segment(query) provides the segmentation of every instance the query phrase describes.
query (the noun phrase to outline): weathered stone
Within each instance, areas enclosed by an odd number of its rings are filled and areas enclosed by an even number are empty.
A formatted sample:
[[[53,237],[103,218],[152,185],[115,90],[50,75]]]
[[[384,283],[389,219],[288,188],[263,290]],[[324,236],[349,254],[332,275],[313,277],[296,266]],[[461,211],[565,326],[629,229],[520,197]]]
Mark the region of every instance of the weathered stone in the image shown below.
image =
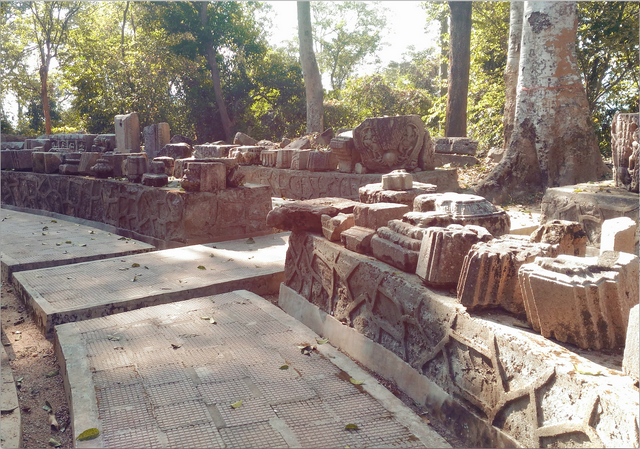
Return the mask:
[[[91,152],[98,152],[103,153],[116,151],[117,146],[116,141],[116,134],[102,134],[96,136],[90,149]]]
[[[422,243],[421,239],[419,240],[408,236],[400,232],[397,232],[390,227],[393,226],[392,222],[394,223],[398,223],[398,220],[390,220],[389,222],[390,226],[389,227],[385,226],[378,228],[376,232],[379,237],[390,242],[400,246],[406,249],[414,251],[419,251]],[[411,272],[415,272],[415,266],[413,271],[412,269]]]
[[[188,144],[183,142],[181,143],[171,143],[167,144],[158,152],[156,156],[164,156],[171,157],[174,159],[181,159],[188,158],[192,156],[192,147]]]
[[[173,158],[165,156],[161,156],[153,159],[153,162],[161,162],[164,166],[164,174],[165,174],[170,177],[173,176],[175,161]]]
[[[7,157],[11,160],[10,165],[14,170],[21,171],[27,171],[32,170],[33,166],[33,159],[32,154],[35,150],[30,149],[26,150],[6,150],[2,153],[9,153]]]
[[[79,165],[77,164],[61,164],[59,167],[59,173],[63,175],[78,175],[79,173]]]
[[[639,358],[640,351],[639,342],[640,329],[639,306],[635,305],[631,310],[629,314],[629,320],[627,328],[627,334],[625,343],[623,363],[623,370],[625,374],[633,378],[636,384],[639,382],[639,367],[640,363]]]
[[[479,163],[479,160],[473,156],[453,154],[440,154],[436,153],[434,156],[434,163],[436,167],[444,166],[448,164],[452,167],[468,167],[480,164]]]
[[[42,147],[42,151],[46,152],[51,150],[52,144],[52,139],[27,139],[24,141],[24,145],[22,149],[34,149],[38,147]]]
[[[129,154],[112,153],[103,153],[102,156],[103,159],[107,160],[113,169],[113,172],[111,176],[118,178],[124,177],[123,167],[126,160]]]
[[[179,159],[174,159],[174,176],[176,179],[180,179],[184,176],[184,172],[186,168],[187,163],[199,161],[203,162],[206,160],[197,160],[193,157],[189,158]]]
[[[432,211],[449,214],[453,224],[468,225],[474,225],[484,227],[495,237],[508,233],[510,229],[510,219],[505,210],[499,210],[492,204],[481,196],[448,192],[441,194],[433,194],[415,197],[413,210],[416,212],[430,212]]]
[[[355,164],[354,171],[356,174],[367,174],[368,172],[367,168],[360,162],[358,162]]]
[[[62,163],[62,153],[56,152],[45,152],[44,155],[44,172],[49,174],[58,172],[58,168]]]
[[[418,251],[410,250],[381,237],[378,233],[371,238],[371,250],[374,257],[379,260],[408,273],[413,273],[415,272],[419,254]]]
[[[142,175],[141,183],[146,186],[157,187],[165,187],[168,183],[168,177],[165,173],[159,174],[146,173]]]
[[[189,163],[189,168],[194,164],[201,164],[200,177],[200,192],[213,192],[227,188],[226,187],[226,178],[227,172],[224,164],[215,162],[209,162],[205,163]]]
[[[50,146],[48,151],[63,152],[78,152],[91,151],[94,141],[97,136],[96,134],[68,133],[63,133],[59,134],[54,134],[49,136]],[[43,150],[47,148],[45,143]]]
[[[164,146],[170,143],[170,128],[168,123],[162,122],[163,123],[153,124],[144,128],[143,132],[144,138],[144,148],[148,158],[151,159],[155,158]]]
[[[355,225],[353,214],[345,214],[341,213],[333,217],[325,214],[321,216],[322,231],[325,238],[331,241],[341,241],[341,233]]]
[[[290,169],[291,167],[293,154],[296,150],[286,149],[277,149],[276,164],[276,168],[285,169]]]
[[[602,225],[602,229],[600,249],[601,253],[605,251],[618,251],[630,253],[635,253],[635,249],[638,241],[638,225],[635,221],[628,217],[620,217],[613,219],[605,220]]]
[[[282,205],[271,210],[267,216],[267,225],[278,229],[287,230],[303,230],[321,233],[322,229],[321,216],[326,215],[333,217],[341,213],[349,214],[353,212],[354,208],[358,203],[341,198],[318,198],[309,200],[293,202]]]
[[[285,137],[285,138],[281,139],[283,140],[279,143],[279,148],[284,148],[291,143],[291,140]]]
[[[309,157],[311,150],[292,150],[293,152],[291,160],[291,170],[306,170],[308,167],[308,163]]]
[[[400,170],[395,170],[387,174],[382,174],[382,189],[385,190],[404,191],[413,189],[413,178],[411,174],[407,172],[403,169],[398,169]]]
[[[624,216],[632,219],[638,224],[640,220],[638,195],[630,192],[621,187],[613,187],[611,181],[599,183],[588,183],[547,189],[541,203],[541,216],[540,220],[542,223],[556,219],[578,222],[587,234],[589,245],[599,247],[600,243],[602,225],[605,220]]]
[[[275,167],[277,162],[277,154],[278,154],[277,150],[263,150],[260,154],[260,160],[262,165],[268,167]]]
[[[32,171],[35,173],[45,173],[44,154],[46,154],[45,152],[37,151],[31,151],[32,165]],[[12,151],[24,151],[22,150],[9,150]]]
[[[436,227],[446,227],[454,223],[452,218],[449,214],[441,212],[429,211],[431,212],[410,212],[404,215],[402,219],[405,222],[411,225],[423,228]]]
[[[170,142],[168,142],[172,144],[181,143],[185,143],[192,147],[193,147],[193,140],[185,136],[176,134],[177,135],[172,136]],[[227,143],[223,142],[222,141],[221,145]]]
[[[487,230],[479,226],[468,225],[464,226],[454,224],[444,228],[434,227],[426,229],[424,235],[415,272],[426,284],[437,286],[453,286],[457,285],[465,258],[473,245],[480,242],[486,242],[494,238]]]
[[[153,160],[150,162],[148,162],[148,172],[151,174],[165,174],[165,164],[161,161],[157,161]]]
[[[297,139],[291,142],[283,148],[286,149],[311,149],[311,142],[309,138],[305,136]]]
[[[239,164],[244,165],[261,165],[261,157],[260,159],[261,152],[265,150],[264,147],[252,146],[242,146],[234,148],[230,151],[229,156],[235,158]],[[277,161],[277,154],[276,159]]]
[[[138,114],[134,112],[129,114],[119,115],[115,115],[116,151],[122,153],[136,153],[140,152],[140,130]]]
[[[245,134],[241,132],[237,132],[234,138],[234,139],[233,143],[236,144],[244,146],[255,146],[257,143],[257,141],[246,134]]]
[[[278,144],[273,142],[269,140],[260,140],[254,145],[257,146],[261,146],[267,149],[273,150],[278,148]]]
[[[312,172],[321,172],[333,170],[336,168],[332,165],[331,153],[323,151],[310,151],[308,157],[307,169]]]
[[[531,242],[539,242],[557,245],[559,254],[563,254],[579,256],[584,256],[586,253],[587,236],[579,223],[559,220],[553,220],[540,226],[537,230],[532,233],[530,238]]]
[[[140,156],[128,156],[123,165],[123,173],[130,182],[135,183],[140,183],[142,179],[142,175],[147,172],[147,158],[141,154]]]
[[[354,137],[338,136],[331,139],[331,140],[329,145],[333,154],[335,154],[338,159],[338,169],[340,172],[349,173],[353,172],[356,164],[361,162],[360,155],[355,149],[353,138]]]
[[[381,227],[386,226],[390,220],[402,218],[402,216],[410,210],[408,206],[403,204],[385,203],[377,203],[373,204],[357,204],[354,208],[354,217],[356,226],[364,227],[376,230]]]
[[[492,161],[497,163],[501,161],[504,155],[506,149],[502,147],[492,147],[487,154],[487,157],[491,159]]]
[[[316,136],[312,143],[312,148],[322,148],[330,146],[330,142],[334,136],[334,132],[332,128],[328,128],[320,134]]]
[[[616,113],[611,124],[611,143],[614,166],[614,179],[617,186],[626,188],[632,192],[638,193],[639,189],[639,183],[638,178],[639,174],[638,165],[638,145],[640,144],[639,113]]]
[[[96,162],[96,164],[89,169],[94,172],[97,178],[105,179],[113,176],[114,172],[114,168],[111,164],[109,160],[101,156]]]
[[[88,152],[83,152],[80,158],[79,169],[79,175],[90,176],[95,176],[95,172],[90,169],[96,164],[98,159],[102,158],[102,153]]]
[[[391,230],[397,233],[418,241],[421,243],[424,236],[425,229],[420,227],[409,224],[400,220],[390,220],[387,225]],[[419,248],[416,249],[419,250]]]
[[[622,348],[625,341],[630,309],[638,303],[638,287],[639,267],[638,256],[620,252],[606,252],[598,257],[581,257],[561,255],[556,258],[539,258],[533,263],[523,265],[519,271],[527,317],[533,328],[547,338],[554,338],[561,342],[574,344],[584,349]]]
[[[239,147],[236,145],[228,145],[206,144],[193,146],[193,156],[197,159],[227,157],[231,149]]]
[[[479,141],[464,137],[440,137],[434,139],[435,149],[435,154],[458,154],[474,156],[477,150],[478,142]]]
[[[11,169],[13,169],[13,159],[11,156],[10,150],[1,150],[0,153],[0,168],[4,170]]]
[[[367,169],[376,172],[386,172],[392,169],[402,168],[411,171],[419,167],[424,168],[423,158],[426,152],[432,151],[431,140],[420,117],[416,115],[389,117],[367,118],[357,127],[353,131],[355,149],[360,155],[362,163]]]
[[[180,180],[180,184],[183,189],[188,192],[200,192],[201,184],[201,172],[203,163],[193,162],[189,162],[186,166],[184,172],[184,176]]]
[[[348,250],[363,254],[371,254],[371,241],[373,236],[376,235],[376,231],[371,229],[357,226],[354,226],[342,232],[341,237],[341,242]]]
[[[458,300],[469,310],[474,310],[499,307],[514,314],[521,315],[525,314],[524,302],[518,278],[518,270],[523,264],[533,262],[536,257],[556,257],[558,253],[557,247],[544,243],[533,243],[520,239],[511,238],[504,235],[502,238],[475,244],[465,257],[458,283],[457,294]]]

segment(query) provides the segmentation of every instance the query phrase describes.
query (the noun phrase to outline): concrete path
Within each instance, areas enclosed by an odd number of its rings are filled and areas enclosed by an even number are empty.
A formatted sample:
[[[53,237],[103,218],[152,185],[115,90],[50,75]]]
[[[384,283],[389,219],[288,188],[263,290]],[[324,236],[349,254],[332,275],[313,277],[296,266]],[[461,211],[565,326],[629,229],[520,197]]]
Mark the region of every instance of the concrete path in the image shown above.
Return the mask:
[[[100,429],[98,439],[77,443],[77,447],[196,448],[246,447],[449,447],[445,441],[397,398],[329,344],[317,344],[319,336],[267,301],[247,291],[234,292],[155,306],[115,315],[56,326],[56,352],[62,368],[70,404],[74,437],[91,428]],[[314,345],[318,349],[305,356],[298,346]],[[348,424],[356,425],[358,430],[345,430]]]
[[[3,345],[0,345],[1,356],[0,361],[1,384],[0,397],[1,412],[0,423],[0,447],[5,448],[18,448],[22,447],[22,439],[21,416],[15,383],[8,357]]]
[[[245,289],[258,294],[278,294],[279,285],[284,279],[284,264],[289,232],[264,236],[205,245],[198,245],[49,268],[19,272],[14,274],[16,290],[22,299],[34,313],[37,325],[50,337],[54,325],[108,315],[148,306],[241,289]]]
[[[4,209],[0,209],[0,230],[2,282],[12,282],[12,273],[30,270],[129,255],[156,250],[154,246],[138,241],[95,229],[91,227],[38,215]]]

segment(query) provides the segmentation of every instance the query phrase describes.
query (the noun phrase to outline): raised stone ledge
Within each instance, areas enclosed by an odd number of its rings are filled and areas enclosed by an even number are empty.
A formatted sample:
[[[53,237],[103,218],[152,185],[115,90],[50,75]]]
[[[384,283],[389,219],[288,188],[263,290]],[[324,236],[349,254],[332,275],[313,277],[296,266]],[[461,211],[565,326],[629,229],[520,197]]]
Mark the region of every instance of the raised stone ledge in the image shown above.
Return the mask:
[[[134,237],[162,248],[227,240],[237,238],[269,234],[274,231],[266,225],[266,217],[271,208],[271,197],[268,187],[252,185],[213,192],[182,192],[177,189],[151,187],[119,181],[60,175],[51,175],[23,172],[1,171],[1,187],[2,203],[20,208],[41,210],[106,224],[128,232],[133,232]]]
[[[470,445],[485,447],[508,447],[516,445],[527,447],[634,447],[638,445],[637,423],[639,412],[639,398],[633,380],[622,373],[617,361],[613,366],[597,353],[571,349],[513,325],[513,318],[502,315],[471,317],[454,298],[441,295],[422,285],[418,276],[400,272],[387,264],[353,252],[320,236],[304,232],[294,232],[290,238],[285,269],[286,285],[309,304],[285,309],[369,368],[392,380],[417,403],[429,407],[440,421]],[[603,372],[600,376],[585,374],[589,370]]]
[[[368,184],[381,183],[381,174],[363,174],[332,172],[311,172],[307,171],[279,169],[261,166],[240,166],[240,172],[245,175],[245,181],[250,183],[266,185],[270,187],[272,196],[303,200],[315,198],[330,197],[336,197],[359,200],[359,188]],[[418,172],[411,173],[415,182],[437,185],[437,192],[457,191],[460,189],[457,180],[457,169],[453,168]]]

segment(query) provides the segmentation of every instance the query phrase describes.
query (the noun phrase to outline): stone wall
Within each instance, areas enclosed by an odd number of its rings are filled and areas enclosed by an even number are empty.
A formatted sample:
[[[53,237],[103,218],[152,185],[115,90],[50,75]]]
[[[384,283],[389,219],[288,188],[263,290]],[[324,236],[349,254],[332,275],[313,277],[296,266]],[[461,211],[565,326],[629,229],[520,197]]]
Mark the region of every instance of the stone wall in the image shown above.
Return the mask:
[[[266,224],[266,217],[271,208],[271,195],[268,187],[255,185],[221,190],[215,193],[203,192],[183,192],[176,189],[150,187],[123,181],[23,172],[1,171],[2,204],[21,208],[42,210],[106,224],[150,239],[162,247],[204,243],[267,234],[273,232]]]
[[[325,197],[336,197],[359,200],[359,187],[369,184],[381,182],[382,174],[361,174],[330,172],[311,172],[307,171],[282,169],[260,166],[241,166],[240,171],[245,177],[246,182],[270,186],[272,196],[301,200]],[[438,192],[456,191],[460,190],[457,180],[457,169],[434,170],[412,173],[414,181],[436,185]]]
[[[524,447],[637,447],[638,394],[631,378],[623,375],[618,366],[608,365],[593,352],[569,349],[543,337],[514,326],[512,316],[496,314],[481,317],[470,316],[454,297],[445,296],[423,286],[417,276],[401,272],[386,264],[348,250],[316,234],[298,231],[290,236],[285,269],[286,285],[327,314],[322,320],[337,320],[390,351],[413,368],[419,378],[398,386],[406,392],[414,389],[411,398],[433,410],[434,414],[468,444],[483,447],[508,447],[520,445]],[[371,361],[369,368],[385,370],[363,346],[364,354],[349,353],[353,358]],[[313,312],[299,311],[302,321]],[[415,384],[425,385],[416,393]]]

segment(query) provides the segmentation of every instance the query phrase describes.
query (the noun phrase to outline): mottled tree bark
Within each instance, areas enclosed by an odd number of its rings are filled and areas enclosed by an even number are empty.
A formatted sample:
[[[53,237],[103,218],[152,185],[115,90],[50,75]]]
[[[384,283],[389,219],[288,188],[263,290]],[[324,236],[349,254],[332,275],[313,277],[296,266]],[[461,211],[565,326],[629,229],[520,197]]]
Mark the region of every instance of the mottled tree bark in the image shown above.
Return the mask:
[[[449,5],[451,13],[451,19],[449,71],[447,103],[445,123],[445,137],[466,137],[467,115],[467,103],[470,63],[470,46],[472,2],[450,1]]]
[[[508,49],[507,61],[504,75],[505,87],[505,102],[503,123],[504,135],[504,142],[503,147],[507,148],[511,139],[515,115],[518,73],[522,33],[524,2],[520,1],[511,1],[510,10],[510,23]]]
[[[592,126],[586,93],[578,73],[575,50],[577,23],[576,2],[559,2],[525,2],[524,9],[522,42],[513,133],[503,159],[477,187],[477,192],[496,203],[501,203],[510,198],[519,199],[555,186],[568,185],[597,179],[608,170],[602,160]]]
[[[313,47],[313,40],[311,22],[310,3],[307,1],[298,1],[297,4],[300,58],[305,86],[307,111],[307,133],[318,132],[323,132],[323,93],[322,82]]]

